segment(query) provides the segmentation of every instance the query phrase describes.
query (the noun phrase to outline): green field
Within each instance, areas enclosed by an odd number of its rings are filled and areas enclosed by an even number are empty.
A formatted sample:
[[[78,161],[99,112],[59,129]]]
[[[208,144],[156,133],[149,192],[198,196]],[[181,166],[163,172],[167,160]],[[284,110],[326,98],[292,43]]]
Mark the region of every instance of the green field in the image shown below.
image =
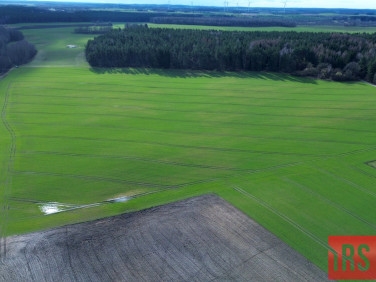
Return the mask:
[[[34,62],[13,71],[0,81],[0,100],[2,111],[2,122],[0,128],[0,169],[1,201],[9,200],[6,234],[18,234],[145,208],[205,193],[216,193],[243,211],[326,271],[327,267],[327,235],[376,235],[376,217],[373,212],[376,202],[376,169],[366,163],[376,159],[376,88],[364,83],[336,83],[269,73],[234,73],[132,69],[96,70],[88,68],[83,56],[84,41],[89,37],[71,34],[71,28],[42,30],[25,30],[26,38],[35,43],[40,51]],[[54,202],[81,205],[95,203],[121,196],[139,195],[143,193],[151,193],[123,203],[109,204],[44,216],[37,203]],[[66,44],[78,44],[80,49],[67,49]]]
[[[28,64],[28,67],[72,67],[77,67],[88,66],[84,56],[84,50],[87,41],[94,36],[73,33],[75,27],[66,27],[64,28],[29,29],[25,30],[22,30],[23,33],[30,42],[34,43],[38,51],[38,52],[34,60]],[[66,45],[76,45],[78,48],[71,49],[67,48]]]
[[[358,33],[372,33],[376,32],[376,27],[355,27],[333,26],[309,26],[285,27],[231,27],[209,26],[200,26],[184,25],[162,24],[148,24],[149,27],[154,28],[165,28],[188,29],[193,29],[214,30],[237,31],[286,31],[309,32],[335,32]]]

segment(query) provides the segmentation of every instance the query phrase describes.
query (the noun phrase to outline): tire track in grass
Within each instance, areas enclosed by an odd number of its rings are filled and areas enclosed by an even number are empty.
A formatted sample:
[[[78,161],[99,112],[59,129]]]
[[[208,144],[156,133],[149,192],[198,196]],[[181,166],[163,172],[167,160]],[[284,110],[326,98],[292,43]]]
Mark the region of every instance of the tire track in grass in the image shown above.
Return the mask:
[[[266,72],[259,75],[255,75],[251,72],[217,72],[209,71],[201,72],[203,71],[192,70],[186,74],[182,69],[182,75],[174,71],[173,75],[177,78],[174,79],[180,79],[180,81],[174,82],[170,80],[170,74],[168,73],[165,75],[158,73],[153,73],[133,72],[127,73],[117,72],[120,74],[127,76],[126,83],[131,82],[145,82],[145,79],[136,79],[141,74],[147,74],[148,78],[148,82],[156,83],[161,82],[160,78],[165,79],[162,83],[171,84],[179,84],[184,83],[187,78],[194,80],[197,79],[208,78],[213,79],[226,77],[224,78],[236,79],[236,82],[227,81],[225,82],[220,82],[223,80],[217,79],[216,85],[229,85],[234,86],[239,85],[250,86],[249,79],[260,81],[260,77],[266,78],[267,81],[280,84],[281,88],[291,89],[290,83],[296,84],[297,81],[302,87],[297,87],[297,89],[306,89],[311,87],[313,83],[319,90],[327,89],[334,90],[339,88],[337,87],[330,87],[326,86],[322,87],[316,82],[320,79],[312,79],[308,87],[306,82],[302,83],[293,76],[288,77],[278,74],[277,75]],[[100,82],[102,83],[84,82],[74,82],[74,84],[81,85],[96,85],[109,86],[113,85],[120,86],[125,86],[128,84],[120,83],[108,83]],[[199,81],[190,81],[190,84],[199,85],[207,85],[207,83]],[[258,84],[253,86],[260,87],[274,87],[269,83],[267,84]],[[32,80],[29,82],[34,83],[43,84],[43,81]],[[92,74],[86,75],[82,74],[82,77],[87,78],[92,78]],[[353,85],[360,86],[364,85],[356,81]],[[152,74],[158,75],[158,79],[153,79]],[[27,83],[30,81],[23,80],[18,83]],[[58,72],[53,72],[56,74],[62,74],[59,70]],[[280,78],[282,79],[276,82],[275,78]],[[334,82],[336,85],[340,84],[340,82]],[[248,81],[248,83],[241,83],[244,81]],[[91,68],[89,67],[80,67],[83,68]],[[348,83],[347,86],[351,86]],[[56,70],[55,68],[52,72]]]
[[[13,125],[32,125],[51,126],[55,127],[60,126],[68,126],[72,128],[73,126],[77,127],[92,128],[122,129],[130,129],[136,131],[140,131],[162,133],[167,133],[187,135],[210,136],[228,137],[241,138],[258,139],[269,140],[277,140],[296,141],[307,142],[328,143],[369,146],[375,144],[373,143],[352,142],[337,140],[320,139],[306,138],[291,138],[287,137],[265,136],[250,135],[230,134],[213,133],[201,132],[185,131],[169,130],[147,129],[143,128],[128,126],[105,126],[88,124],[82,125],[73,125],[69,123],[56,123],[30,122],[12,122]]]
[[[319,159],[323,159],[334,158],[352,155],[376,150],[376,146],[371,146],[373,147],[368,147],[361,149],[351,151],[347,152],[329,155],[309,155],[311,154],[305,155],[306,154],[298,155],[295,153],[268,152],[260,151],[248,151],[249,153],[255,153],[269,155],[267,154],[274,155],[272,154],[279,155],[286,155],[286,154],[294,156],[309,156],[313,157],[312,162]],[[137,144],[146,143],[141,141],[131,140],[118,139],[98,138],[79,137],[61,136],[56,136],[34,135],[21,135],[25,138],[64,139],[82,140],[91,141],[110,142],[133,143]],[[295,162],[271,167],[272,169],[278,167],[283,167],[292,165],[301,164],[308,161],[298,161],[300,162]],[[179,145],[159,143],[158,144],[150,143],[152,145],[158,145],[170,147],[186,147],[186,145]],[[189,146],[188,148],[198,149],[198,150],[202,149],[205,150],[205,147],[199,147]],[[257,172],[262,170],[253,170],[253,172]],[[227,151],[226,147],[225,149],[221,151]],[[208,150],[211,150],[210,146]],[[216,148],[213,149],[216,151]],[[247,151],[244,151],[245,154]]]
[[[351,186],[358,190],[363,192],[375,198],[376,198],[376,193],[373,192],[351,181],[342,177],[332,173],[328,171],[318,167],[314,167],[318,170],[323,173]]]
[[[210,147],[205,147],[184,145],[180,145],[170,144],[155,142],[149,142],[134,140],[115,139],[105,138],[96,138],[82,137],[60,136],[33,135],[22,135],[22,137],[27,138],[64,139],[95,141],[106,142],[110,142],[131,143],[140,144],[157,145],[169,147],[178,147],[194,149],[202,150],[227,151],[238,151],[237,149],[233,149]],[[376,150],[376,146],[372,146],[361,149],[359,149],[342,153],[327,155],[329,154],[324,155],[302,154],[290,153],[276,152],[264,151],[242,150],[238,152],[246,153],[256,153],[268,155],[279,155],[302,156],[306,156],[313,157],[317,159],[333,158],[345,156]]]
[[[236,191],[237,191],[241,193],[247,197],[252,199],[256,201],[257,203],[270,211],[276,215],[280,217],[298,230],[307,236],[326,249],[333,254],[337,255],[338,257],[338,253],[328,244],[317,236],[312,233],[279,211],[260,199],[242,189],[238,186],[234,187],[231,187]]]
[[[337,110],[350,111],[374,111],[374,109],[356,108],[330,107],[318,107],[296,106],[289,106],[271,105],[257,104],[235,103],[216,103],[216,105],[222,105],[241,106],[259,108],[267,108],[290,109],[302,109],[325,110],[332,110],[339,111]],[[113,108],[113,105],[88,104],[66,103],[44,103],[36,102],[38,103],[28,102],[12,102],[11,105],[30,105],[53,106],[58,106],[81,107],[96,107]],[[232,114],[250,114],[250,112],[228,111],[202,111],[186,110],[164,109],[149,107],[140,107],[140,109],[145,109],[159,111],[165,111],[197,113],[209,113]],[[179,101],[164,101],[143,99],[131,98],[125,97],[118,100],[126,101],[129,100],[166,103],[174,103],[183,104]],[[204,102],[184,102],[184,105],[189,104],[199,104],[201,105],[212,104],[212,102],[208,103]],[[292,115],[290,116],[307,117],[311,115]],[[320,117],[318,116],[312,116],[313,117]]]
[[[54,213],[41,215],[22,217],[15,220],[16,221],[33,218],[38,218],[55,214],[60,213],[74,211],[80,209],[97,207],[101,206],[105,204],[109,204],[116,203],[115,199],[108,199],[93,203],[85,204],[80,204],[64,203],[60,202],[58,203],[65,206],[69,208],[67,208]],[[167,191],[175,188],[161,188],[154,190],[140,193],[127,196],[128,200],[130,200],[142,197]],[[14,197],[10,197],[10,201],[35,204],[45,204],[53,201],[39,200],[32,199],[26,198]],[[125,212],[131,212],[136,210],[130,209],[132,210],[125,210]]]
[[[88,154],[72,153],[61,152],[49,151],[19,151],[18,154],[28,154],[49,155],[62,156],[83,157],[92,158],[115,159],[122,159],[140,161],[149,163],[167,164],[165,165],[199,168],[215,170],[232,171],[243,172],[251,174],[263,172],[277,169],[299,165],[309,162],[309,161],[302,161],[289,163],[285,163],[264,168],[254,169],[247,169],[228,167],[223,167],[213,166],[198,164],[193,164],[161,160],[146,158],[131,156],[105,155]]]
[[[237,92],[244,93],[250,90],[254,93],[271,93],[280,95],[281,93],[280,91],[262,90],[242,89],[238,89],[230,88],[232,89],[222,88],[218,88],[208,87],[206,88],[193,88],[194,90],[207,92],[210,91],[220,91]],[[146,89],[160,89],[164,90],[168,87],[164,86],[148,86],[137,84],[109,84],[104,85],[108,90],[108,86],[117,86],[137,88]],[[22,87],[18,86],[19,88],[38,89],[63,90],[72,90],[72,88],[60,87],[40,87],[26,86]],[[310,96],[334,96],[338,97],[345,96],[342,94],[331,94],[325,93],[327,94],[317,93],[310,93]],[[187,90],[192,91],[192,87],[174,87],[173,90]],[[306,94],[306,92],[289,92],[289,94],[295,95],[299,95]],[[319,88],[319,90],[333,90],[338,88]],[[84,91],[95,92],[100,90],[92,89],[88,89]],[[293,88],[296,89],[308,90],[304,87],[302,88]],[[291,84],[285,88],[291,90]],[[45,84],[45,82],[38,82],[41,84]],[[122,90],[113,90],[120,92]],[[91,85],[87,83],[83,85]],[[266,87],[264,86],[256,86],[259,87]],[[368,96],[372,98],[372,95]],[[37,82],[32,81],[36,84]],[[281,88],[280,84],[278,87]],[[146,81],[141,81],[144,83]],[[79,83],[75,85],[80,85]],[[272,87],[272,89],[276,87]],[[160,81],[157,82],[160,83]]]
[[[45,112],[15,111],[11,113],[33,115],[31,114],[44,115],[50,115],[76,116],[95,116],[112,117],[129,118],[149,120],[162,121],[173,122],[196,123],[202,124],[201,122],[196,120],[180,119],[159,118],[155,117],[149,117],[133,115],[121,114],[115,114],[93,113],[81,113],[75,112],[71,113],[53,112]],[[371,130],[357,129],[339,128],[320,126],[290,125],[270,124],[265,124],[245,122],[218,121],[217,121],[205,120],[205,123],[212,124],[217,124],[224,125],[222,124],[234,125],[257,126],[269,127],[288,128],[318,129],[339,130],[341,131],[352,132],[376,133],[376,131]]]
[[[270,211],[274,214],[281,218],[285,221],[291,225],[296,229],[307,236],[318,244],[334,254],[338,253],[333,249],[324,241],[320,238],[309,231],[279,211],[260,199],[242,189],[238,186],[234,186],[233,189],[238,192],[249,198],[253,199],[255,201],[260,205]]]
[[[360,153],[371,151],[372,151],[376,150],[376,146],[371,146],[366,148],[351,151],[349,152],[340,153],[336,155],[336,157],[340,157],[347,156],[355,154]]]
[[[181,93],[177,94],[172,93],[172,94],[161,92],[157,93],[153,92],[152,93],[137,91],[131,91],[127,90],[126,92],[119,90],[110,90],[109,93],[134,94],[140,95],[161,96],[170,96],[177,97],[184,96],[188,97],[221,98],[235,98],[255,100],[261,100],[284,101],[295,101],[322,102],[338,102],[334,99],[304,99],[290,98],[268,97],[259,97],[251,96],[221,95],[211,95],[189,94],[185,94]],[[13,96],[30,97],[55,97],[69,99],[85,99],[89,100],[96,99],[106,99],[123,100],[123,97],[105,96],[76,96],[67,95],[33,94],[20,94],[18,93]],[[341,100],[341,103],[364,103],[364,100]],[[103,93],[103,91],[97,90],[83,90],[85,93],[86,91],[93,92],[98,92]],[[63,89],[66,90],[77,91],[77,89]],[[357,108],[360,110],[373,110],[369,109]],[[334,108],[337,109],[345,109],[343,108]],[[376,101],[367,101],[370,102],[376,102]],[[349,108],[349,110],[356,108]],[[61,90],[60,88],[55,90]],[[280,93],[279,91],[275,93]],[[306,93],[302,93],[302,95]]]
[[[169,109],[164,109],[148,107],[142,107],[145,109],[156,111],[179,112],[187,113],[208,114],[239,114],[252,116],[283,117],[306,118],[338,119],[341,120],[355,120],[376,121],[376,119],[370,118],[353,117],[333,116],[307,115],[280,114],[261,113],[245,112],[208,111],[183,110]],[[284,108],[307,109],[303,107],[290,107],[267,105],[248,104],[240,103],[228,103],[206,102],[197,102],[175,101],[164,101],[152,99],[126,98],[122,98],[122,101],[152,102],[167,104],[181,104],[185,105],[189,104],[198,105],[206,105],[243,106],[261,108]],[[57,103],[53,104],[49,103],[32,103],[14,102],[14,104],[39,105],[46,106],[50,105],[61,106],[80,106],[88,108],[93,107],[104,107],[113,108],[113,106],[92,105],[62,104]],[[308,107],[308,109],[324,109],[326,108],[320,107],[314,108]],[[337,107],[333,110],[339,110]]]
[[[376,175],[370,174],[372,173],[367,172],[360,168],[355,166],[350,166],[352,169],[356,170],[361,173],[367,176],[372,178],[376,178]],[[376,168],[372,166],[370,166],[373,168]],[[366,164],[368,165],[367,162]]]
[[[349,215],[358,220],[371,227],[371,228],[376,230],[376,225],[366,220],[354,213],[347,209],[341,205],[334,202],[325,197],[304,185],[301,184],[286,177],[281,177],[281,179],[288,183],[292,184],[296,187],[298,187],[308,193],[315,196],[316,197],[332,206],[341,211],[344,212]]]
[[[109,159],[119,159],[139,161],[150,163],[155,163],[168,165],[175,166],[179,166],[197,168],[209,169],[214,170],[237,171],[251,172],[254,170],[248,169],[244,169],[228,167],[210,166],[211,165],[193,164],[185,163],[170,161],[161,160],[139,157],[132,156],[112,155],[102,155],[92,154],[70,153],[50,151],[20,151],[19,154],[27,154],[31,155],[35,154],[42,155],[68,156],[75,157],[98,158]]]
[[[215,170],[217,169],[219,170],[236,171],[240,173],[247,173],[251,174],[265,172],[275,170],[282,168],[292,167],[298,165],[304,164],[304,161],[299,161],[297,162],[283,163],[281,164],[259,169],[243,169],[233,168],[219,167],[211,166],[197,165],[198,168],[206,168]],[[28,153],[33,154],[49,154],[53,155],[76,156],[80,156],[84,157],[86,156],[96,158],[94,157],[103,158],[101,157],[107,158],[106,155],[96,155],[86,154],[64,153],[59,152],[39,151],[35,151],[27,152],[21,151],[20,154]],[[135,159],[144,161],[148,162],[148,161],[160,163],[159,160],[140,158],[136,157]],[[162,161],[163,164],[180,165],[185,166],[185,163],[179,163],[164,161]],[[110,155],[110,158],[113,157],[121,159],[124,157],[122,156],[116,156]],[[232,177],[239,174],[232,174],[228,176],[223,176],[223,178]],[[192,167],[192,164],[187,164],[187,166]],[[23,199],[18,197],[17,199]]]
[[[36,135],[22,135],[22,137],[27,138],[34,138],[57,139],[82,140],[93,141],[115,142],[130,143],[138,144],[155,145],[169,147],[183,148],[213,151],[233,152],[250,153],[256,153],[268,155],[298,156],[317,157],[326,157],[331,155],[321,155],[301,153],[292,153],[286,152],[268,151],[254,150],[244,149],[228,148],[220,147],[198,146],[178,144],[174,144],[168,143],[147,141],[131,140],[122,139],[102,138],[79,137],[67,136],[58,136]]]
[[[140,82],[145,83],[145,79],[129,79],[129,76],[127,79],[127,84],[111,83],[103,83],[81,82],[77,82],[73,84],[81,85],[102,86],[108,87],[106,86],[128,86],[130,82]],[[237,78],[238,81],[233,83],[226,82],[222,83],[219,81],[215,83],[216,85],[235,86],[250,86],[250,83],[240,83],[239,81],[239,77],[232,77],[227,75],[229,74],[224,74],[225,77]],[[165,84],[184,84],[184,81],[180,81],[174,82],[170,80],[166,80],[162,82]],[[192,85],[202,85],[207,86],[209,83],[194,81],[190,81],[189,84]],[[334,90],[339,89],[334,87],[323,87],[315,86],[321,90]],[[273,87],[273,85],[269,84],[258,84],[254,87]],[[161,83],[161,80],[155,80],[148,78],[147,82],[154,83]],[[290,89],[291,85],[284,86],[286,85],[280,83],[280,88]],[[36,81],[34,80],[30,82],[35,83],[42,84],[45,82],[41,81]],[[297,87],[293,89],[306,89],[310,87]],[[28,83],[28,81],[20,81],[19,84],[24,83]],[[250,76],[242,77],[248,79],[254,77]],[[203,76],[199,76],[200,78],[207,77],[206,75]],[[186,78],[185,76],[179,78]],[[210,78],[214,78],[211,75]],[[294,80],[290,82],[295,82]],[[138,85],[140,84],[135,84]]]
[[[130,126],[104,126],[98,125],[87,124],[83,125],[77,125],[80,126],[98,128],[128,129],[134,129],[134,130],[169,133],[193,134],[197,134],[213,136],[221,136],[238,137],[261,138],[269,138],[265,136],[240,135],[236,134],[229,134],[207,133],[201,133],[185,131],[168,130],[152,129],[148,129]],[[376,133],[376,131],[365,130],[359,129],[353,129],[325,127],[299,126],[290,126],[275,124],[267,124],[247,123],[247,125],[263,127],[273,127],[295,129],[320,129],[338,131],[352,132],[372,133]],[[40,122],[33,122],[15,121],[11,124],[16,124],[45,125],[59,126],[58,125],[72,126],[72,123]],[[206,125],[201,125],[200,123],[200,127],[205,128],[220,128]],[[219,127],[222,129],[231,129],[231,127]],[[310,139],[313,141],[320,140],[318,139]],[[358,145],[366,145],[368,144],[361,143]],[[199,123],[196,121],[190,121],[193,123]],[[144,118],[142,117],[133,117],[136,118]],[[324,140],[329,142],[331,140]],[[168,121],[174,121],[173,119]],[[291,140],[295,140],[293,137]],[[277,137],[280,138],[285,138],[283,137]],[[357,146],[358,144],[353,143]],[[286,140],[290,138],[286,138]],[[271,138],[275,137],[270,137]]]
[[[11,144],[6,178],[4,184],[4,195],[2,211],[2,218],[0,226],[0,255],[2,259],[6,258],[7,247],[6,230],[7,230],[9,207],[9,197],[11,192],[12,184],[12,175],[16,150],[16,137],[15,133],[12,128],[7,119],[7,107],[10,95],[10,91],[12,84],[9,82],[6,92],[3,106],[1,114],[1,118],[3,123],[11,138]]]
[[[108,86],[120,86],[126,88],[133,87],[131,88],[151,89],[149,90],[158,89],[164,90],[168,89],[168,86],[153,86],[142,84],[144,85],[136,84],[113,84],[109,85],[99,85],[105,87],[105,89],[108,89]],[[245,93],[250,89],[237,89],[231,88],[232,89],[223,88],[217,88],[210,87],[206,88],[193,88],[194,90],[206,92],[211,91],[223,91]],[[16,88],[38,89],[55,90],[72,90],[72,88],[62,87],[51,87],[29,86],[17,86]],[[280,91],[260,90],[250,90],[254,93],[261,93],[261,94],[265,93],[280,94]],[[191,92],[192,88],[188,87],[174,87],[173,90],[190,90]],[[329,94],[313,93],[313,95],[322,96],[336,96],[338,95]],[[102,92],[101,90],[93,89],[87,89],[86,87],[85,91],[90,92]],[[294,94],[298,95],[305,94],[305,92],[291,92],[288,94]],[[125,93],[125,91],[112,89],[108,91],[119,92]],[[77,85],[84,86],[91,85],[87,83],[85,84],[75,84]],[[82,90],[80,88],[76,88],[73,90]],[[41,84],[45,84],[45,82],[38,82]],[[300,88],[305,90],[308,88]],[[299,89],[298,87],[293,89]],[[291,89],[291,86],[288,88]],[[142,82],[145,83],[145,81]]]
[[[12,174],[19,175],[34,175],[47,176],[60,177],[75,178],[93,181],[109,182],[127,184],[151,188],[172,189],[180,188],[192,185],[211,182],[218,180],[220,178],[212,178],[193,181],[174,185],[166,185],[153,183],[133,181],[131,180],[122,179],[105,177],[95,176],[83,175],[75,174],[57,173],[49,172],[27,171],[23,171],[15,170]]]

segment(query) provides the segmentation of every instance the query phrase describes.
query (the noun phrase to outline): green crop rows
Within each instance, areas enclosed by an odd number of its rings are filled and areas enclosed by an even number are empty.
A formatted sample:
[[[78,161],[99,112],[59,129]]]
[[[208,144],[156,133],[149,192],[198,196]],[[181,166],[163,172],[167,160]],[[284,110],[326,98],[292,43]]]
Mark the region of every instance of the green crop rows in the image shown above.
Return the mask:
[[[266,73],[230,73],[133,69],[111,70],[95,70],[85,67],[75,67],[78,50],[64,50],[68,42],[61,42],[60,47],[67,55],[67,67],[44,67],[57,62],[41,60],[13,71],[0,82],[0,100],[2,111],[2,123],[0,127],[0,146],[1,205],[8,204],[6,235],[18,234],[145,208],[205,193],[216,193],[240,209],[325,270],[327,266],[327,235],[376,235],[376,218],[373,212],[376,202],[376,170],[366,163],[376,159],[376,88],[363,83],[338,83]],[[138,195],[150,193],[123,203],[109,204],[44,216],[38,208],[38,203],[51,202],[74,204],[91,204],[122,196]],[[41,54],[47,58],[52,49],[51,45]]]

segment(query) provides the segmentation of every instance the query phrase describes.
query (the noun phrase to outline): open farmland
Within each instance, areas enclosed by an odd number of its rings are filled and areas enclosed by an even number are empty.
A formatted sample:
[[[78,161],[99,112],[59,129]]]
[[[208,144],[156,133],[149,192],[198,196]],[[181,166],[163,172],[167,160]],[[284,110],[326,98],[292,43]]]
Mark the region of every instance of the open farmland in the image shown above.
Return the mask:
[[[231,203],[323,269],[327,269],[327,235],[376,235],[376,216],[370,212],[376,203],[375,169],[366,163],[376,159],[376,88],[364,83],[342,83],[296,78],[291,76],[266,73],[235,73],[147,70],[143,69],[98,70],[81,67],[80,50],[66,50],[66,44],[77,43],[72,39],[46,45],[44,36],[38,37],[37,30],[30,30],[30,42],[40,41],[39,61],[13,71],[0,82],[0,99],[2,111],[2,123],[0,128],[1,207],[10,207],[1,219],[1,234],[13,235],[142,209],[205,193],[215,193]],[[90,208],[78,209],[44,216],[40,209],[41,205],[52,202],[61,203],[67,207],[96,204]],[[124,203],[102,202],[123,196],[134,197]],[[47,55],[60,50],[62,55],[56,61]],[[64,37],[64,29],[54,29],[60,31],[59,36]]]
[[[142,280],[151,281],[157,280],[166,281],[184,281],[233,280],[249,281],[253,279],[273,281],[277,280],[292,281],[325,281],[327,275],[321,270],[251,219],[220,198],[212,195],[206,195],[138,212],[116,216],[91,222],[66,226],[46,231],[11,237],[9,241],[11,251],[5,264],[0,264],[0,280],[5,281],[74,281],[138,281]]]

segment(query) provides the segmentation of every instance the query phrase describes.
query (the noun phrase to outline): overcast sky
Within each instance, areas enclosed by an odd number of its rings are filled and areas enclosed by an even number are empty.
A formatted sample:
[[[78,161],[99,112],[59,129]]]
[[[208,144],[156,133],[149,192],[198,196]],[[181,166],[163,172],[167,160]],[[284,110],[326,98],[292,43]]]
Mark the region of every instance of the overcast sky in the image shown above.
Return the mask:
[[[348,8],[371,9],[376,9],[376,0],[287,0],[287,7],[301,7],[308,8],[312,7],[319,8]],[[169,2],[172,4],[178,4],[189,5],[193,2],[194,5],[221,6],[223,6],[224,0],[155,0],[46,0],[49,1],[74,2],[84,2],[113,3],[136,4],[166,4]],[[228,0],[230,6],[238,6],[236,5],[247,7],[249,2],[251,3],[251,7],[283,7],[285,0]]]

